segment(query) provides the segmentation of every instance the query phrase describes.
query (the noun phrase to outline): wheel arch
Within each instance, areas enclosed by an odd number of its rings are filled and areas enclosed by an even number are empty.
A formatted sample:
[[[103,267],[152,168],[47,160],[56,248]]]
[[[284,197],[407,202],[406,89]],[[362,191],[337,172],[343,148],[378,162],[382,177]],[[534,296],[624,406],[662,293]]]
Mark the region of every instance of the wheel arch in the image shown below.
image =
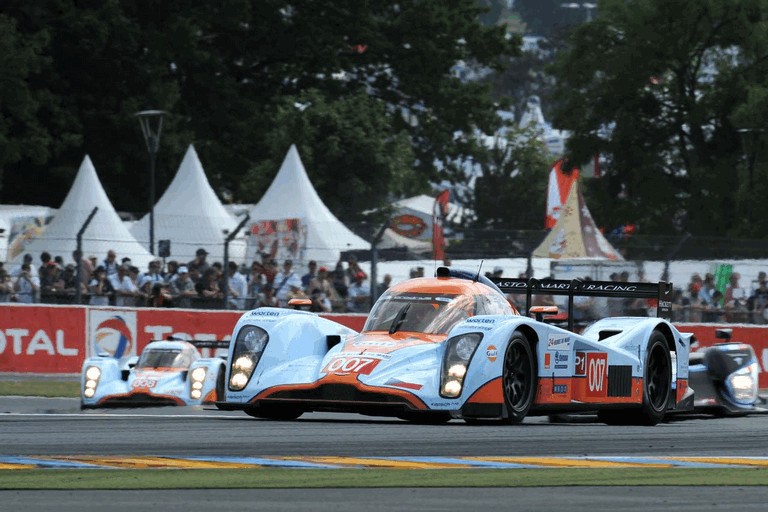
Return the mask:
[[[677,354],[677,349],[676,344],[674,339],[674,335],[671,328],[668,324],[664,323],[660,323],[655,326],[652,332],[658,331],[664,336],[667,346],[668,350]]]
[[[521,324],[515,328],[514,332],[519,332],[523,334],[531,345],[534,352],[534,357],[536,354],[536,348],[539,341],[539,337],[535,329],[530,326],[525,324]]]

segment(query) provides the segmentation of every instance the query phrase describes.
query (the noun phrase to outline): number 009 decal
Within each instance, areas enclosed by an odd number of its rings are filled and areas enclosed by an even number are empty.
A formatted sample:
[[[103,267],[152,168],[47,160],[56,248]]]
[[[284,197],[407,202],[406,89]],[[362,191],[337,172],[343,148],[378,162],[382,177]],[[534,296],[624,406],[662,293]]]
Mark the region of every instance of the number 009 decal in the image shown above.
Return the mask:
[[[376,367],[380,360],[366,357],[337,357],[330,361],[323,370],[325,373],[344,374],[349,374],[351,373],[367,375]]]

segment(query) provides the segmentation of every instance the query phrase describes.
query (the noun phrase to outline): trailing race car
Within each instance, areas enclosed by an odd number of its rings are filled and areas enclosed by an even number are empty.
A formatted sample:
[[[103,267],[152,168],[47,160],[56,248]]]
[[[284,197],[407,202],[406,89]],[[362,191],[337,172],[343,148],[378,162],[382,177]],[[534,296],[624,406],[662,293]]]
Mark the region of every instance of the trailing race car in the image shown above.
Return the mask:
[[[752,347],[746,343],[731,342],[732,329],[718,329],[715,337],[728,341],[691,353],[689,365],[689,384],[695,391],[694,412],[710,413],[716,416],[736,416],[767,411],[759,405],[758,386],[759,363]]]
[[[361,333],[305,311],[264,307],[245,313],[234,328],[227,361],[225,401],[216,404],[221,409],[242,410],[251,416],[272,419],[294,419],[309,411],[335,411],[399,417],[411,421],[441,422],[460,417],[470,423],[490,421],[521,422],[526,416],[592,410],[598,411],[602,421],[613,424],[657,424],[668,412],[691,409],[694,396],[688,386],[688,358],[692,335],[680,332],[664,318],[607,318],[596,322],[580,334],[545,322],[545,315],[557,313],[557,307],[527,307],[533,294],[567,295],[570,313],[575,295],[656,298],[660,315],[670,315],[672,286],[666,284],[504,279],[494,281],[473,272],[440,267],[433,278],[416,278],[390,287],[375,304]],[[519,314],[507,299],[504,292],[526,294],[526,311],[537,318]]]
[[[205,403],[213,403],[224,395],[225,360],[219,357],[202,358],[197,348],[222,348],[228,346],[228,342],[167,340],[150,342],[138,357],[119,359],[106,355],[89,358],[84,361],[81,379],[81,408],[136,406],[197,405]]]

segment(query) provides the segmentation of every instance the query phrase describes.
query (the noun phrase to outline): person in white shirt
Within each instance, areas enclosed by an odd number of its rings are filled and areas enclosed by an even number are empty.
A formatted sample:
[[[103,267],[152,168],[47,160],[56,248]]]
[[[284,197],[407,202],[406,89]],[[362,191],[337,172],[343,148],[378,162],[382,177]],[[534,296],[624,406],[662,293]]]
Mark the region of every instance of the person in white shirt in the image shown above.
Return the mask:
[[[358,272],[355,276],[355,280],[353,284],[349,286],[347,298],[347,310],[350,312],[356,312],[360,313],[364,312],[368,312],[370,304],[370,287],[365,284],[366,275],[362,272]]]
[[[237,263],[233,261],[228,261],[228,303],[229,301],[228,308],[237,309],[241,310],[245,309],[245,298],[248,293],[248,285],[246,277],[238,271],[238,267]]]
[[[17,303],[34,303],[39,289],[39,279],[31,273],[30,264],[26,263],[22,263],[19,274],[16,278],[13,288]]]
[[[292,286],[297,288],[301,288],[301,279],[299,275],[291,270],[293,265],[292,260],[285,260],[284,262],[283,269],[277,273],[273,281],[273,286],[274,294],[278,301],[280,307],[287,307],[289,294]]]
[[[127,265],[119,265],[114,274],[108,277],[115,291],[115,305],[123,307],[132,307],[136,306],[136,299],[139,294],[139,289],[128,274],[129,269]]]

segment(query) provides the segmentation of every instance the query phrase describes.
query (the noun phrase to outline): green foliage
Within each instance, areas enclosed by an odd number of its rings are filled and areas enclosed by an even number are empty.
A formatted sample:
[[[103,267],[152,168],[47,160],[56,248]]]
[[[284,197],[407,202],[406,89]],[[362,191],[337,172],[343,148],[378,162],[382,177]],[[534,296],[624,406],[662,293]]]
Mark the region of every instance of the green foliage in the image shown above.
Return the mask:
[[[546,206],[546,190],[552,159],[538,133],[529,128],[524,129],[509,127],[505,139],[496,143],[487,158],[476,163],[483,174],[478,177],[475,184],[473,205],[476,216],[477,227],[524,230],[542,228]]]
[[[762,218],[768,218],[768,203],[756,200],[755,186],[761,165],[753,166],[751,186],[746,167],[738,128],[751,111],[750,127],[764,126],[768,110],[757,111],[768,70],[767,34],[768,4],[765,0],[705,0],[694,2],[655,0],[608,0],[601,2],[597,20],[579,27],[574,33],[569,50],[560,54],[552,73],[557,81],[557,111],[554,121],[557,126],[574,132],[568,147],[576,161],[585,161],[598,151],[608,158],[606,178],[590,183],[588,197],[599,197],[601,202],[589,202],[597,222],[611,227],[626,222],[637,222],[644,233],[666,234],[681,228],[695,234],[720,234],[766,236]],[[672,223],[682,209],[685,225]]]
[[[341,217],[354,218],[391,197],[423,190],[429,181],[437,181],[437,163],[483,153],[482,146],[455,144],[454,133],[478,130],[491,134],[500,124],[486,84],[462,82],[451,72],[459,60],[478,69],[499,69],[505,56],[516,53],[518,40],[507,40],[503,27],[480,24],[481,7],[473,0],[407,0],[399,2],[248,0],[197,2],[174,0],[24,2],[11,0],[4,3],[0,43],[9,81],[0,83],[0,96],[19,95],[19,101],[0,105],[0,147],[7,146],[0,160],[5,173],[0,184],[0,201],[59,205],[84,154],[89,154],[116,209],[136,212],[145,210],[148,181],[146,153],[134,112],[150,108],[168,110],[157,162],[157,191],[163,191],[175,172],[188,143],[194,143],[213,188],[231,193],[234,201],[255,202],[271,181],[290,143],[296,143],[323,200]],[[291,105],[307,101],[313,105],[302,112]],[[28,187],[29,178],[47,187]]]

